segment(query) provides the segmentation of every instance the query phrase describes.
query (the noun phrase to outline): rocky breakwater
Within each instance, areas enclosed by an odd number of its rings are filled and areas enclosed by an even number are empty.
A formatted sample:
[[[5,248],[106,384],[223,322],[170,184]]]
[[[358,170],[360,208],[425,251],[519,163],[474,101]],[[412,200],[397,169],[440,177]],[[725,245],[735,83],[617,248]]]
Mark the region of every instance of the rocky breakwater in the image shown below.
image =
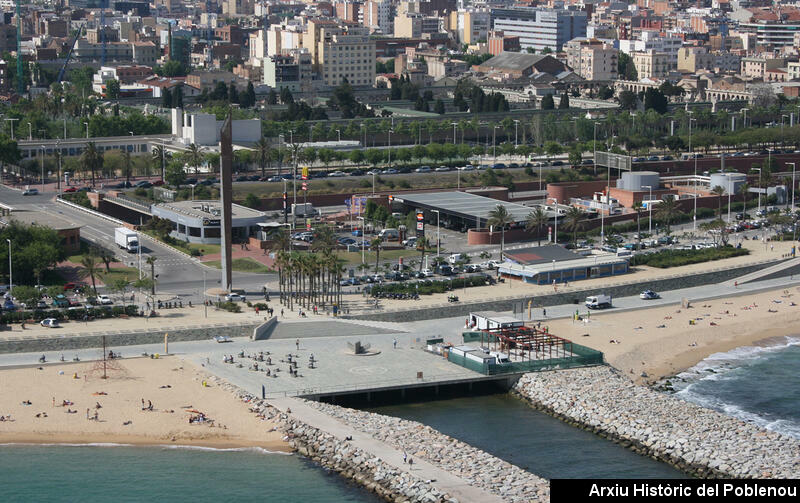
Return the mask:
[[[316,402],[308,402],[311,406],[348,424],[352,427],[407,453],[415,459],[422,459],[455,475],[470,484],[497,495],[507,502],[549,501],[550,495],[549,483],[544,479],[480,450],[441,433],[433,428],[417,422]]]
[[[295,451],[327,469],[333,470],[346,478],[350,479],[390,502],[436,503],[455,502],[458,501],[434,486],[433,481],[427,481],[389,465],[376,456],[355,447],[345,439],[339,438],[311,426],[274,407],[267,402],[216,376],[209,374],[207,381],[231,392],[239,399],[248,404],[250,412],[265,420],[275,424],[285,434],[284,438]]]
[[[592,367],[569,370],[526,374],[515,385],[514,392],[537,408],[572,424],[613,440],[639,453],[668,463],[694,476],[716,478],[795,478],[800,471],[800,443],[797,439],[764,429],[723,414],[635,384],[610,367]]]

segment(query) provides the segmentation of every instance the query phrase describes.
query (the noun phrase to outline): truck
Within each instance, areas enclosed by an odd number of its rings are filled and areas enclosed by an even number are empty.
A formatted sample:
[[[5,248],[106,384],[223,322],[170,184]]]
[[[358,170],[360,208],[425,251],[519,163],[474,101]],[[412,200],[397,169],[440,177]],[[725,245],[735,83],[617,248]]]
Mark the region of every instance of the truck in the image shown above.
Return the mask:
[[[604,309],[602,308],[612,307],[612,300],[611,295],[599,294],[594,296],[590,296],[586,298],[585,303],[586,307],[590,309]]]
[[[138,252],[139,247],[138,238],[138,234],[133,230],[122,227],[115,228],[115,242],[118,247],[126,250],[130,253]]]
[[[389,241],[395,241],[399,240],[400,236],[399,231],[396,229],[387,228],[389,229],[384,229],[380,231],[378,235],[382,240]]]
[[[299,203],[295,204],[292,204],[291,208],[292,214],[298,217],[305,218],[310,218],[315,217],[319,215],[319,211],[315,209],[312,203]]]

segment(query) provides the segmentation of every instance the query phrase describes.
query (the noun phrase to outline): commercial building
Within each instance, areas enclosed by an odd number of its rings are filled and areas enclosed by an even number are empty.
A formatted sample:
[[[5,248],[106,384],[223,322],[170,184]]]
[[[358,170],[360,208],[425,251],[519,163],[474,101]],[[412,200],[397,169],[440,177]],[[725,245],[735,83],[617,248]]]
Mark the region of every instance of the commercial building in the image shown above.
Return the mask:
[[[757,38],[757,44],[762,46],[785,47],[792,47],[794,43],[794,35],[800,31],[800,8],[776,5],[761,9],[750,9],[735,13],[734,17],[739,19],[738,29],[743,32],[755,34]]]
[[[107,63],[136,64],[150,66],[155,65],[158,55],[157,47],[151,42],[113,42],[106,44],[105,57]],[[91,43],[83,39],[79,39],[76,44],[73,53],[73,59],[82,63],[97,62],[101,61],[103,54],[103,44],[99,43]]]
[[[618,50],[611,45],[595,39],[574,39],[565,44],[564,49],[567,54],[567,65],[580,76],[587,80],[616,80],[618,76]]]
[[[310,90],[312,81],[312,71],[311,56],[309,52],[304,50],[293,50],[283,54],[272,55],[264,58],[264,62],[263,83],[274,89],[279,89],[286,88],[293,92],[305,91]]]
[[[482,40],[486,42],[491,26],[491,14],[489,10],[485,9],[460,9],[450,13],[450,21],[449,28],[456,36],[459,43],[471,45],[477,43]]]
[[[217,244],[221,243],[221,226],[222,212],[220,202],[216,200],[209,201],[185,201],[155,204],[151,206],[151,212],[153,216],[169,220],[173,225],[173,229],[170,235],[174,238],[192,243]],[[261,212],[233,203],[232,208],[232,238],[235,242],[245,240],[258,231],[258,224],[265,221],[265,214]]]
[[[186,113],[180,108],[172,108],[171,113],[172,135],[176,137],[186,145],[193,143],[200,146],[215,146],[219,144],[223,121],[217,120],[215,115],[198,113],[194,114]],[[260,119],[251,119],[247,120],[232,120],[232,134],[234,143],[255,144],[261,137],[261,124]]]
[[[628,272],[628,263],[626,259],[612,254],[593,254],[589,256],[580,255],[572,252],[558,245],[550,245],[505,251],[506,261],[498,266],[498,273],[504,277],[522,280],[527,283],[544,284],[571,282],[579,280],[623,274]]]
[[[491,10],[494,30],[503,31],[506,35],[519,36],[521,49],[533,48],[538,51],[547,48],[553,51],[559,51],[569,40],[586,36],[587,22],[587,13],[583,11],[576,11],[522,7],[517,8],[496,8]]]
[[[538,73],[544,73],[555,75],[568,70],[566,66],[552,56],[522,53],[504,52],[473,68],[478,72],[489,74],[500,74],[509,79],[526,77]]]
[[[670,61],[674,69],[677,64],[678,51],[683,45],[683,39],[671,36],[663,36],[660,32],[653,30],[645,30],[641,32],[639,39],[627,40],[619,40],[619,50],[630,55],[635,52],[643,52],[652,51],[669,55]]]
[[[426,34],[438,33],[442,31],[442,18],[435,16],[428,16],[420,13],[412,12],[408,12],[397,15],[394,20],[394,36],[397,38],[419,38]]]
[[[783,58],[749,57],[745,57],[741,59],[741,68],[740,72],[743,78],[758,79],[764,79],[767,71],[783,67],[786,67],[787,60]]]
[[[363,8],[362,22],[365,27],[369,28],[370,32],[379,32],[385,35],[389,35],[393,33],[392,13],[392,4],[391,0],[369,0],[364,3]]]
[[[503,52],[520,52],[521,50],[520,44],[518,36],[510,36],[501,31],[492,31],[489,32],[488,39],[488,52],[493,55],[498,55]]]

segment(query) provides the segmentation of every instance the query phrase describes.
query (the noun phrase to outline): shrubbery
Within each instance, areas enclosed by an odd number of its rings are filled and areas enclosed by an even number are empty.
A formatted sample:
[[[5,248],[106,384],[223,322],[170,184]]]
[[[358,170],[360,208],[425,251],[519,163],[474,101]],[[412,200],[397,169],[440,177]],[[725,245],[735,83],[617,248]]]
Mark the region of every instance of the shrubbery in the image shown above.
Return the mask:
[[[219,302],[216,304],[218,308],[223,309],[229,312],[237,313],[241,313],[241,308],[239,303],[232,302],[228,301],[229,302]]]
[[[130,316],[137,316],[139,313],[138,307],[134,305],[125,305],[127,306],[99,307],[95,307],[88,309],[64,309],[36,310],[5,312],[0,315],[0,323],[4,324],[15,323],[19,323],[24,320],[33,320],[37,322],[47,318],[54,318],[60,321],[67,320],[82,320],[86,314],[91,318],[107,318],[118,317],[123,315]]]
[[[450,280],[424,280],[416,282],[405,283],[399,282],[373,286],[368,290],[374,297],[382,292],[389,293],[417,293],[421,295],[430,295],[436,293],[443,293],[461,288],[468,287],[485,286],[488,282],[488,277],[484,275],[477,275],[461,278],[461,277]]]
[[[749,254],[749,250],[744,248],[735,248],[731,246],[726,246],[717,248],[707,248],[696,250],[665,250],[651,254],[642,254],[633,256],[631,260],[631,265],[647,265],[659,268],[666,268],[717,260]]]

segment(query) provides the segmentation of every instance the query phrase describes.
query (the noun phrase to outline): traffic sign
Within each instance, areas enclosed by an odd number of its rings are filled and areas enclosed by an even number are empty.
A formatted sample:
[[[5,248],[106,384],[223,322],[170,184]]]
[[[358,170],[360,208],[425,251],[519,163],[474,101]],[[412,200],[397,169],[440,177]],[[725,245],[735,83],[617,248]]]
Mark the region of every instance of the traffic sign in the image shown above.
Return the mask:
[[[301,190],[306,191],[308,190],[307,183],[305,182],[304,181],[301,185]]]
[[[424,222],[420,222],[422,221],[418,222],[417,223],[417,230],[421,231],[424,230]]]
[[[606,152],[596,152],[595,155],[594,164],[620,170],[632,171],[632,160],[630,156]]]
[[[309,170],[308,166],[303,166],[302,169],[302,180],[307,180],[309,176]]]

